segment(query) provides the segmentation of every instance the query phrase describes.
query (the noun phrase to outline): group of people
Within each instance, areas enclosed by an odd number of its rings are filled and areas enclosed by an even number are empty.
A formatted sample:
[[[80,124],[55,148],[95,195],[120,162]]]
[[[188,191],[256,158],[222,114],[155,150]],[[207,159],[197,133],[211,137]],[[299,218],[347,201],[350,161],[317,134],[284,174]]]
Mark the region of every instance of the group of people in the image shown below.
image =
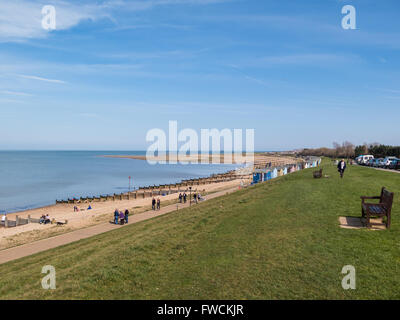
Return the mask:
[[[187,201],[187,195],[184,191],[183,195],[181,192],[179,195],[179,203],[186,203]],[[195,203],[196,203],[201,200],[201,194],[199,193],[194,193],[193,195],[193,199]]]
[[[74,212],[80,212],[78,211],[83,210],[85,209],[81,209],[77,206],[74,206]],[[91,210],[92,208],[90,204],[89,205],[87,209],[87,210]]]
[[[122,225],[126,223],[126,224],[128,223],[128,219],[129,215],[130,214],[128,209],[125,210],[125,212],[121,211],[120,211],[117,209],[115,209],[114,214],[114,223],[116,224],[120,224]]]
[[[161,204],[160,198],[157,198],[157,201],[153,196],[152,203],[152,210],[160,210]]]
[[[44,215],[44,214],[40,217],[39,222],[39,224],[47,224],[51,222],[50,219],[49,215],[48,214]]]

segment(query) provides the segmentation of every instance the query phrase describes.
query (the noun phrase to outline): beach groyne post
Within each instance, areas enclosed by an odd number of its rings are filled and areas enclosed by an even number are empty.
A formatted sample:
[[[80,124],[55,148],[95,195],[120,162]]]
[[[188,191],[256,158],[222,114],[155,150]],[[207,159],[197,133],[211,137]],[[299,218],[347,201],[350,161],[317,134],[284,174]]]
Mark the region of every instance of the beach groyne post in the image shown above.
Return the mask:
[[[20,216],[16,215],[16,226],[20,225],[19,224],[19,217]]]
[[[31,215],[28,215],[28,219],[26,220],[28,220],[28,224],[31,223]]]
[[[6,223],[4,224],[5,228],[8,228],[8,219],[6,216],[4,222]]]

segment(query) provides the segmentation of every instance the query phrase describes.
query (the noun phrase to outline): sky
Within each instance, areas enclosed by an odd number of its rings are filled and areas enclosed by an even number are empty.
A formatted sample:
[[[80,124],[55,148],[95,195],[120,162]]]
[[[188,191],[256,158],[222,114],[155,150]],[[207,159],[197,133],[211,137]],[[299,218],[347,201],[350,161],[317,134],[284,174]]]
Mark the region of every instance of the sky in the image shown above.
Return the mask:
[[[361,0],[357,1],[317,0],[110,0],[102,1],[0,0],[0,150],[145,150],[150,144],[146,139],[146,133],[153,128],[168,129],[169,120],[178,120],[178,130],[191,128],[199,132],[203,129],[255,129],[255,150],[284,150],[307,147],[331,147],[334,142],[399,144],[400,94],[400,2],[396,0]],[[45,30],[42,26],[42,7],[51,4],[56,10],[56,30]],[[351,4],[356,10],[356,30],[342,28],[342,7]]]

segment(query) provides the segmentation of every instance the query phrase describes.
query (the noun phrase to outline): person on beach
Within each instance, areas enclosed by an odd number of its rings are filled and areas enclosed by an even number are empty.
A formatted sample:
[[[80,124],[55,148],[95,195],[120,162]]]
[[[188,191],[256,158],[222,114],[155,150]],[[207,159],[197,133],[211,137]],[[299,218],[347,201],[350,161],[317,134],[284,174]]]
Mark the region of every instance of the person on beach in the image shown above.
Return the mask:
[[[338,167],[338,172],[340,173],[340,177],[343,178],[344,172],[346,168],[346,163],[343,158],[338,164],[337,169]]]
[[[179,203],[182,203],[182,197],[183,197],[181,192],[179,195]]]
[[[158,197],[157,202],[157,210],[160,210],[160,200]]]
[[[156,202],[155,198],[153,196],[152,203],[152,210],[155,210]]]
[[[123,225],[124,225],[125,219],[124,213],[121,211],[119,212],[119,216],[120,224]]]
[[[47,224],[51,222],[50,218],[48,214],[46,214],[44,222],[44,224]]]
[[[114,214],[114,223],[117,224],[118,224],[119,213],[118,209],[115,209]]]
[[[193,198],[196,204],[197,204],[197,195],[195,192],[193,195]]]
[[[129,211],[130,210],[126,209],[124,214],[125,216],[125,222],[127,225],[128,221]]]
[[[87,210],[91,210],[92,208],[90,204],[89,205],[87,209]]]
[[[186,204],[187,198],[187,196],[185,192],[183,195],[184,204],[185,202]]]

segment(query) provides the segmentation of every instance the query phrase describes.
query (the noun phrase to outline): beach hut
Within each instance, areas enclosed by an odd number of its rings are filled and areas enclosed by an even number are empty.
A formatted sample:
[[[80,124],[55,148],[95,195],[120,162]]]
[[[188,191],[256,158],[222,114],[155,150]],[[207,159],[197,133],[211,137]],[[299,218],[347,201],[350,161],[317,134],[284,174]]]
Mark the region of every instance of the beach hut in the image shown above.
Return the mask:
[[[273,179],[277,177],[278,175],[278,173],[277,168],[274,168],[271,172],[271,179]]]
[[[296,166],[295,165],[291,165],[289,169],[289,173],[292,173],[296,171]]]
[[[253,173],[253,183],[258,183],[260,180],[260,173]]]
[[[282,168],[278,168],[278,177],[283,176],[283,169]]]
[[[266,176],[266,181],[271,180],[272,179],[272,175],[271,171],[267,171]]]
[[[287,167],[284,167],[283,170],[283,175],[287,175],[288,173]]]

